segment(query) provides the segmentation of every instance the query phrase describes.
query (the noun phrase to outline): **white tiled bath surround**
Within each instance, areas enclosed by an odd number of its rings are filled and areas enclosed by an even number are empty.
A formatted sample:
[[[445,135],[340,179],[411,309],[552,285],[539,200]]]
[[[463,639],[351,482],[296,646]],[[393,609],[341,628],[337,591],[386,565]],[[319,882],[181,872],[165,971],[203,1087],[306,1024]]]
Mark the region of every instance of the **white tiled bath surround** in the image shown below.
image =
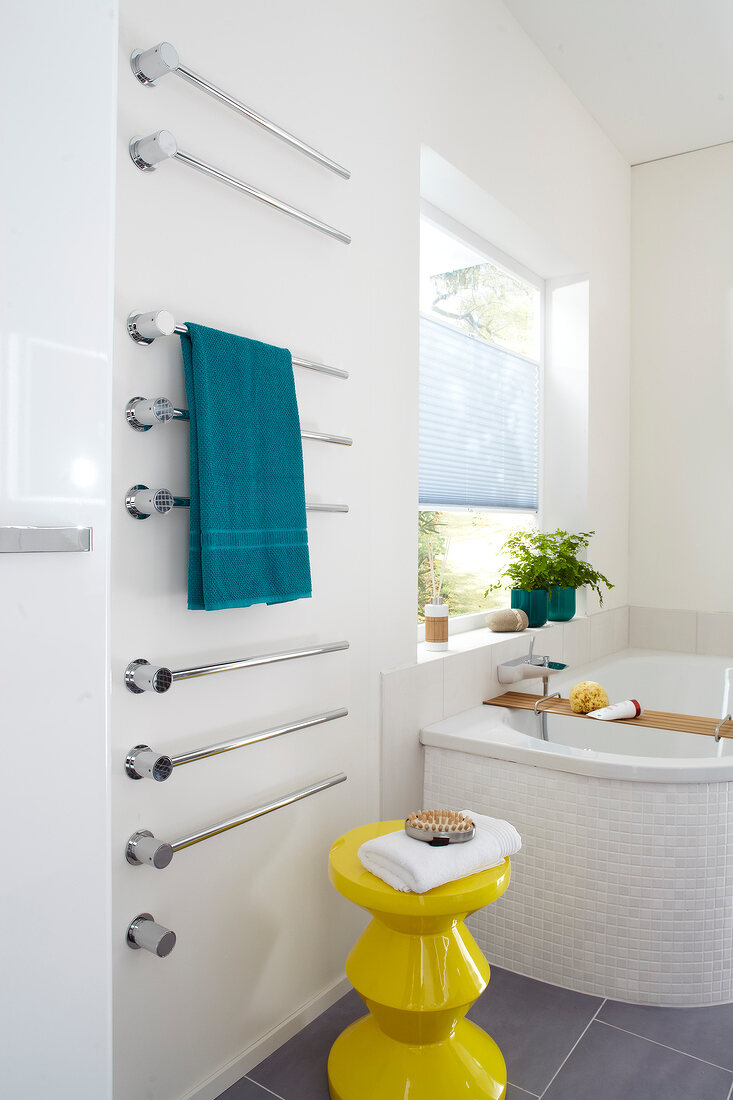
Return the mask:
[[[581,991],[642,1003],[689,1006],[733,1002],[733,860],[725,856],[733,830],[733,797],[726,782],[651,782],[608,779],[417,744],[420,728],[471,708],[507,689],[498,683],[497,666],[527,650],[527,635],[495,635],[485,630],[452,636],[447,655],[420,654],[417,665],[382,674],[382,740],[383,817],[398,817],[419,804],[472,805],[477,811],[510,818],[525,838],[524,850],[513,862],[512,886],[503,899],[471,918],[472,930],[491,961],[522,973]],[[574,668],[628,647],[733,656],[733,616],[632,607],[613,610],[538,629],[535,649]],[[536,692],[537,680],[513,686]]]
[[[530,633],[537,636],[535,651],[572,666],[584,664],[628,646],[628,607],[623,607],[521,633],[495,634],[485,628],[451,636],[448,654],[421,651],[418,664],[382,673],[382,819],[402,816],[411,808],[417,808],[422,799],[423,757],[418,735],[423,726],[475,706],[507,689],[498,682],[496,671],[498,665],[527,651]],[[539,681],[528,681],[525,685],[528,692],[537,690]]]
[[[535,767],[429,746],[425,751],[425,805],[469,805],[477,811],[510,819],[523,837],[523,850],[513,859],[511,886],[503,898],[474,915],[468,923],[489,961],[532,977],[585,992],[631,1002],[676,1006],[708,1005],[733,1001],[733,866],[728,839],[733,829],[733,802],[729,783],[650,783],[613,780]]]

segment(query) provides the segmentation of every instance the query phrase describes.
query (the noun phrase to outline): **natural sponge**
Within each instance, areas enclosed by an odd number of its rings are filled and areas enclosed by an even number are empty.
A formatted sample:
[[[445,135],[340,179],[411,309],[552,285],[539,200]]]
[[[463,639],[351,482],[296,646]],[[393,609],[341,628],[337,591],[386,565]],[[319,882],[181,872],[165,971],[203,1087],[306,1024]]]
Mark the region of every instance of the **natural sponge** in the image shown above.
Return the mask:
[[[569,693],[569,700],[572,712],[580,714],[586,714],[592,711],[609,705],[609,698],[603,687],[596,682],[590,681],[582,681],[574,686]]]

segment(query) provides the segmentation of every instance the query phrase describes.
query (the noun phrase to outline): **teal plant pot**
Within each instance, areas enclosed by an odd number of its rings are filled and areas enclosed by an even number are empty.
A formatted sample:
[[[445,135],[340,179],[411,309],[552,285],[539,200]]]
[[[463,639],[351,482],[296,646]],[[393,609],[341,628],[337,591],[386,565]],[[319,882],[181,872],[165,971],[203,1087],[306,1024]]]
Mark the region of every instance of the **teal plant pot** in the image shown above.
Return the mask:
[[[525,612],[529,620],[528,624],[531,629],[544,626],[548,619],[548,611],[549,595],[548,590],[529,590],[511,589],[511,607]]]
[[[576,612],[576,590],[571,587],[551,587],[549,591],[549,612],[548,617],[550,621],[563,622],[571,620]]]

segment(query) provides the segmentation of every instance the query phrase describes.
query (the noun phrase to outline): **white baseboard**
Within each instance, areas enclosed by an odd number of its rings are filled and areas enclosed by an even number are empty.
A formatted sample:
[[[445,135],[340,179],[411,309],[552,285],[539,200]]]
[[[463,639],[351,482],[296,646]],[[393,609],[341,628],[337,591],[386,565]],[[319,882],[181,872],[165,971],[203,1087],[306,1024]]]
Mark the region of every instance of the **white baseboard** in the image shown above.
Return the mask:
[[[313,998],[282,1023],[278,1025],[229,1063],[206,1080],[181,1096],[179,1100],[216,1100],[222,1093],[306,1026],[352,988],[345,975]]]

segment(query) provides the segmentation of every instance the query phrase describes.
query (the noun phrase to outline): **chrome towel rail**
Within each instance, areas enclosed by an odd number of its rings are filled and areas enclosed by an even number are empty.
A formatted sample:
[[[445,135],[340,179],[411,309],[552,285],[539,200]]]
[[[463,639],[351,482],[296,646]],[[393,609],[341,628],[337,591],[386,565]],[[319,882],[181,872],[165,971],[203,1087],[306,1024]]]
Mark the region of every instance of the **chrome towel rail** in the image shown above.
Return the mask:
[[[154,310],[146,313],[136,312],[130,313],[127,320],[127,330],[130,337],[138,344],[149,345],[156,339],[163,336],[187,334],[188,330],[185,325],[177,324],[169,310]],[[347,371],[298,357],[292,357],[293,365],[299,367],[341,378],[349,378]]]
[[[174,768],[257,743],[286,734],[313,727],[348,715],[348,708],[340,708],[290,723],[274,727],[245,736],[221,742],[199,749],[170,756],[158,753],[147,745],[136,745],[128,753],[125,763],[125,771],[129,778],[136,780],[147,778],[160,782],[167,780],[172,774]]]
[[[174,47],[169,42],[163,42],[146,50],[135,50],[130,57],[131,68],[136,78],[145,86],[155,86],[161,78],[171,72],[202,90],[333,172],[346,179],[350,179],[350,172],[337,163],[269,120],[182,64]]]
[[[125,506],[130,516],[139,520],[147,519],[152,515],[164,515],[168,513],[174,508],[190,508],[190,497],[177,496],[165,487],[154,490],[143,484],[138,484],[131,487],[127,492],[125,498]],[[306,512],[323,512],[348,513],[350,507],[345,504],[333,504],[306,502]]]
[[[189,422],[190,418],[189,410],[176,408],[170,400],[162,397],[151,399],[138,396],[130,399],[125,406],[126,421],[133,430],[140,432],[148,431],[151,427],[175,421]],[[327,433],[322,433],[304,429],[301,433],[301,438],[352,447],[354,441],[349,437]]]
[[[161,130],[153,134],[132,138],[129,144],[129,152],[134,164],[142,171],[153,171],[159,163],[169,159],[176,160],[249,196],[345,244],[351,244],[351,236],[292,206],[277,198],[255,188],[249,184],[218,169],[179,149],[175,137],[170,131]]]
[[[338,642],[240,659],[233,661],[176,670],[172,670],[164,666],[155,666],[145,659],[136,659],[130,662],[125,670],[124,681],[127,688],[135,694],[151,691],[158,694],[166,693],[174,682],[222,672],[257,666],[349,649],[349,641]]]
[[[149,830],[139,830],[132,834],[128,840],[125,853],[127,861],[134,866],[146,865],[161,869],[168,866],[176,852],[196,844],[298,801],[346,781],[347,777],[346,773],[338,773],[319,782],[292,793],[282,798],[265,804],[238,816],[230,818],[202,830],[190,834],[170,843],[158,840]]]

